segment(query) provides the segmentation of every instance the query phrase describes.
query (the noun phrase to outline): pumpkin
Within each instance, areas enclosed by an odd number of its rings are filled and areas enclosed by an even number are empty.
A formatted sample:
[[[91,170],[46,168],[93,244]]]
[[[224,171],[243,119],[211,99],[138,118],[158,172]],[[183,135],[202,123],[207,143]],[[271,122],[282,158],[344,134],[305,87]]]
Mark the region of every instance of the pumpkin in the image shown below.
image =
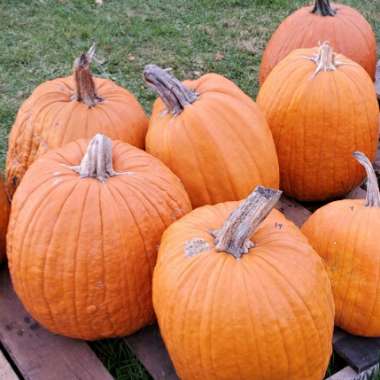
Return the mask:
[[[34,160],[49,149],[59,147],[69,142],[82,138],[91,138],[98,132],[105,133],[112,138],[127,142],[140,148],[144,148],[145,135],[148,124],[148,120],[142,107],[131,93],[107,79],[92,77],[90,69],[90,64],[94,57],[95,51],[94,45],[86,54],[82,54],[74,63],[74,72],[72,76],[50,80],[39,85],[21,107],[18,113],[10,134],[6,166],[6,172],[8,193],[12,196],[26,170]]]
[[[380,226],[380,195],[376,175],[368,158],[362,152],[355,152],[354,156],[366,169],[368,178],[367,193],[367,198],[358,200],[344,199],[327,204],[311,215],[302,228],[303,232],[319,255],[324,259],[331,280],[336,309],[335,324],[352,334],[370,337],[380,337],[380,280],[378,275],[380,266],[380,248],[378,239]]]
[[[0,179],[0,264],[5,257],[6,249],[6,234],[8,225],[9,211],[10,211],[9,202],[2,179]]]
[[[97,134],[88,145],[88,140],[73,142],[57,150],[52,150],[35,162],[28,170],[13,199],[7,242],[9,264],[12,281],[16,292],[25,307],[36,320],[52,332],[70,337],[89,340],[127,335],[154,321],[154,315],[151,298],[151,281],[159,243],[163,231],[175,220],[191,210],[190,201],[179,179],[158,160],[141,150],[120,141],[113,142],[105,136]]]
[[[261,86],[269,74],[277,64],[295,49],[304,48],[311,48],[317,45],[321,41],[329,41],[336,52],[344,55],[361,65],[368,73],[372,79],[374,79],[376,67],[376,40],[375,35],[370,25],[362,15],[356,10],[346,5],[340,4],[330,4],[330,0],[315,0],[314,6],[309,6],[303,7],[293,13],[282,22],[269,41],[263,55],[262,62],[260,67],[259,78]]]
[[[377,147],[379,110],[373,84],[364,69],[359,65],[341,55],[336,55],[328,43],[323,43],[319,48],[296,50],[276,66],[260,89],[257,100],[258,104],[265,113],[275,141],[280,164],[281,188],[289,195],[301,201],[316,201],[339,197],[347,193],[363,181],[364,174],[350,154],[358,149],[374,160]]]
[[[198,208],[170,226],[163,235],[153,279],[153,301],[161,333],[178,375],[182,379],[244,380],[248,379],[277,380],[322,379],[328,364],[332,348],[334,308],[331,286],[322,261],[314,251],[298,228],[278,211],[271,209],[278,199],[281,192],[259,186],[244,202],[229,202]]]
[[[167,71],[155,65],[147,65],[144,71],[145,82],[158,93],[159,97],[154,104],[146,138],[146,150],[164,162],[182,181],[190,197],[193,207],[232,200],[239,200],[247,196],[257,184],[261,184],[277,188],[279,184],[279,169],[273,138],[263,115],[254,102],[229,80],[217,74],[207,74],[196,80],[182,83]]]

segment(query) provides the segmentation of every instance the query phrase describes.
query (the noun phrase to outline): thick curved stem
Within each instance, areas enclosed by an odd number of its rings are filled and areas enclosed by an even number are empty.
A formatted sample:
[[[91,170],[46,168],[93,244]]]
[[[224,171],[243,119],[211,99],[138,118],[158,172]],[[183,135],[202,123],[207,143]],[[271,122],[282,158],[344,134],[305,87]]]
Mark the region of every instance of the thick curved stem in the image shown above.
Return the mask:
[[[312,13],[317,14],[323,16],[335,16],[336,14],[336,9],[334,9],[331,7],[330,0],[316,0],[315,3]]]
[[[95,44],[90,47],[87,53],[83,54],[78,58],[74,62],[74,76],[76,88],[75,100],[85,103],[89,108],[93,107],[97,104],[103,100],[97,95],[95,87],[95,83],[90,70],[90,65],[95,55]]]
[[[104,182],[110,177],[126,173],[119,173],[113,170],[112,163],[112,140],[106,136],[101,134],[96,134],[91,140],[88,146],[85,154],[82,160],[78,166],[69,167],[79,174],[81,178],[95,178],[102,182]]]
[[[380,207],[380,194],[378,182],[374,169],[370,161],[364,153],[357,151],[353,153],[354,158],[363,166],[366,172],[367,176],[367,186],[366,207]]]
[[[197,100],[197,94],[192,90],[188,88],[184,85],[176,78],[166,70],[163,69],[156,65],[151,64],[145,66],[143,74],[145,82],[154,90],[156,91],[165,104],[168,111],[175,115],[177,115],[181,113],[185,107],[191,104]]]
[[[260,224],[270,212],[281,197],[282,191],[258,186],[241,204],[238,208],[233,211],[220,229],[210,232],[215,239],[216,250],[231,253],[237,260],[245,253],[247,253],[249,249],[254,247],[254,243],[249,239]]]

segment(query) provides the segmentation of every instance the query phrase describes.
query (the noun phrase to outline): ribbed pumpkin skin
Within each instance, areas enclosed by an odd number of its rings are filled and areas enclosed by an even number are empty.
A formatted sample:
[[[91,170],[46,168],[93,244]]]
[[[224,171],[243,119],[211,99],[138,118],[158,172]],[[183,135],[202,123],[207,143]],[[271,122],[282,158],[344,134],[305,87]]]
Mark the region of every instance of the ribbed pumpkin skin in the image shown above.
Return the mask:
[[[352,152],[359,150],[363,152],[373,161],[377,147],[379,124],[379,110],[373,84],[363,68],[343,56],[337,55],[336,59],[348,63],[338,67],[336,71],[321,72],[312,78],[317,65],[303,57],[317,54],[317,49],[301,49],[295,51],[277,65],[259,91],[257,103],[265,113],[275,141],[280,165],[281,188],[289,195],[297,199],[306,201],[321,200],[342,196],[350,191],[363,180],[364,173],[352,157]]]
[[[380,247],[378,241],[380,227],[380,208],[364,207],[364,200],[341,200],[329,204],[317,210],[306,222],[302,228],[303,233],[308,237],[309,241],[313,247],[325,261],[332,285],[336,308],[335,323],[352,334],[374,337],[380,336],[380,284],[379,279],[380,257]]]
[[[239,200],[245,197],[259,184],[274,188],[279,187],[279,173],[277,157],[272,137],[266,121],[256,104],[233,83],[227,79],[217,74],[207,74],[196,80],[183,82],[187,87],[196,91],[200,96],[194,103],[188,106],[177,116],[165,112],[165,106],[161,99],[157,99],[154,105],[146,139],[146,150],[161,160],[182,180],[194,207],[228,201]]]
[[[6,235],[7,231],[8,223],[10,208],[8,199],[2,179],[0,179],[0,264],[5,257],[6,249]]]
[[[146,131],[148,126],[148,120],[143,109],[134,96],[126,90],[109,80],[93,77],[98,95],[105,100],[90,109],[86,104],[71,99],[75,92],[75,86],[73,76],[46,81],[37,87],[32,94],[23,104],[18,113],[10,134],[6,167],[7,187],[10,194],[12,195],[28,167],[42,154],[49,149],[60,147],[67,143],[83,138],[91,138],[97,133],[103,133],[111,138],[127,142],[140,148],[144,148]]]
[[[71,337],[92,340],[106,337],[127,335],[154,321],[154,315],[151,298],[151,279],[161,235],[169,224],[191,210],[190,202],[180,182],[163,164],[143,151],[122,142],[113,142],[113,161],[114,169],[121,172],[127,171],[132,173],[109,178],[103,183],[93,178],[83,178],[64,165],[77,165],[83,157],[88,141],[80,140],[55,151],[49,152],[34,163],[26,174],[13,199],[7,242],[9,263],[12,281],[18,296],[32,316],[50,331]]]
[[[259,74],[259,79],[261,86],[269,74],[277,64],[295,49],[306,48],[312,48],[322,41],[329,41],[335,51],[346,56],[361,65],[367,71],[373,80],[375,76],[377,58],[376,51],[376,39],[373,31],[370,25],[362,15],[356,10],[348,6],[340,4],[332,4],[332,8],[337,10],[336,16],[323,16],[311,13],[313,7],[304,7],[294,12],[283,21],[273,35],[268,43],[263,56]]]
[[[162,335],[178,375],[181,379],[234,380],[258,379],[263,380],[319,380],[323,378],[331,355],[334,309],[331,286],[322,262],[299,230],[278,211],[273,210],[253,235],[252,240],[258,245],[238,260],[228,253],[215,251],[213,240],[207,231],[219,228],[227,217],[238,206],[237,201],[213,206],[206,206],[195,210],[170,226],[163,236],[153,279],[153,302]],[[210,243],[211,249],[193,256],[185,256],[184,249],[185,242],[195,238],[203,239]]]

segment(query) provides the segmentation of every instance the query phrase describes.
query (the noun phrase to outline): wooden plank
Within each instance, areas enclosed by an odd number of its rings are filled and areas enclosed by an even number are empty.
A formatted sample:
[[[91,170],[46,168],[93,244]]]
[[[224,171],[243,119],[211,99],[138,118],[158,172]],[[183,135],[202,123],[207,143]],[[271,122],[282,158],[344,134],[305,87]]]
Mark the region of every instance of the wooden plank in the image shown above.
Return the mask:
[[[358,374],[350,367],[346,367],[341,370],[333,375],[327,378],[326,380],[354,380],[355,378]]]
[[[136,355],[140,361],[155,380],[177,380],[179,379],[172,364],[166,349],[159,332],[157,325],[144,328],[137,333],[125,338],[126,343]]]
[[[355,370],[359,373],[379,363],[380,355],[380,338],[366,338],[347,334],[346,336],[338,340],[334,345],[334,351],[341,357]]]
[[[301,227],[309,216],[312,213],[300,204],[295,201],[290,199],[285,196],[282,196],[277,206],[276,206],[280,211],[284,213],[286,217],[294,222],[297,226]]]
[[[348,335],[349,334],[337,327],[335,327],[333,337],[333,344],[334,344],[340,340]]]
[[[8,362],[0,350],[0,379],[3,380],[17,380],[19,379],[15,372],[13,370],[11,366]]]
[[[92,380],[111,380],[112,378],[95,354],[85,342],[66,338],[49,333],[30,317],[18,300],[11,286],[8,272],[3,268],[0,273],[0,341],[23,376],[25,380],[39,380],[46,379],[65,380],[69,379]]]

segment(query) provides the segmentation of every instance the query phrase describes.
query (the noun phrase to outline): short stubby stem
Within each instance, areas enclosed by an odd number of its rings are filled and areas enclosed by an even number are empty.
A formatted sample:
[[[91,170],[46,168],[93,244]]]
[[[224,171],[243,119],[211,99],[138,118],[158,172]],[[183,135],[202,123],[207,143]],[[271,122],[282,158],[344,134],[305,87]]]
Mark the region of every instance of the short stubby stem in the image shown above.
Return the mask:
[[[281,197],[282,191],[258,186],[240,205],[240,206],[233,211],[220,229],[210,232],[215,239],[216,250],[220,252],[228,252],[237,259],[254,247],[254,242],[251,241],[250,238],[257,228],[270,212]]]
[[[335,16],[336,14],[336,9],[334,9],[331,7],[330,0],[316,0],[315,3],[312,13],[317,14],[323,16]]]
[[[96,134],[91,140],[88,146],[85,154],[79,165],[71,167],[70,168],[79,174],[81,178],[95,178],[101,182],[105,182],[110,177],[126,173],[119,173],[114,170],[112,164],[112,140],[106,136],[101,134]]]
[[[357,151],[353,153],[354,158],[363,166],[366,172],[367,176],[367,186],[366,207],[380,207],[380,193],[379,189],[378,180],[372,164],[365,154],[361,152]]]
[[[188,88],[168,71],[163,69],[156,65],[151,64],[144,67],[144,81],[157,93],[164,103],[168,111],[175,115],[180,114],[186,106],[190,105],[197,100],[197,94],[192,90]]]
[[[90,65],[95,55],[95,45],[93,45],[87,53],[83,54],[75,60],[74,65],[74,76],[76,89],[76,93],[74,99],[85,104],[90,108],[95,106],[104,100],[96,94],[95,83],[90,70]]]

